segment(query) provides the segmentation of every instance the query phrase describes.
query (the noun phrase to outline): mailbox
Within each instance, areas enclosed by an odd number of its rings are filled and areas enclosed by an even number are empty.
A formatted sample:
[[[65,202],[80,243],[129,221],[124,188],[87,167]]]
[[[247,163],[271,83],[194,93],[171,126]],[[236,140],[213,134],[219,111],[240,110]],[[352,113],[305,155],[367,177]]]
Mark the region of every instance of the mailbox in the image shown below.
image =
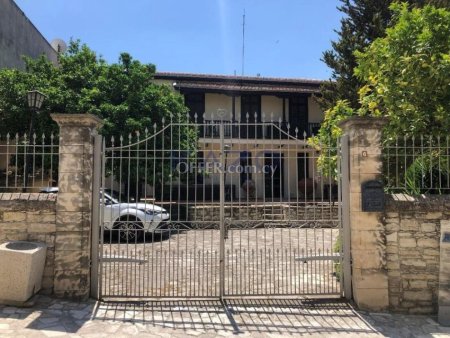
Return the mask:
[[[444,232],[442,238],[442,242],[445,243],[450,243],[450,232]]]
[[[383,183],[377,180],[371,180],[363,183],[361,187],[362,203],[362,212],[379,212],[384,211],[385,197],[383,186]]]

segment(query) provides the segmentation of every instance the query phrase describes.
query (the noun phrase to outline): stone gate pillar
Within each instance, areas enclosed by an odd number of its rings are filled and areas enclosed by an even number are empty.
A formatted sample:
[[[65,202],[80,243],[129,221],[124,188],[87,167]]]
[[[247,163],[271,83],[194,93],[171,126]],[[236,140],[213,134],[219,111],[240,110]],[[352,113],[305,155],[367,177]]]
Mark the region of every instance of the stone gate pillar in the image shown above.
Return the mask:
[[[366,117],[353,117],[340,123],[344,135],[348,135],[349,143],[349,195],[342,198],[349,198],[350,215],[352,273],[352,281],[353,297],[359,308],[376,311],[387,309],[389,305],[387,272],[386,267],[386,243],[384,226],[382,222],[383,212],[362,212],[362,203],[361,186],[365,181],[380,179],[382,174],[381,143],[381,131],[386,121],[380,118]]]
[[[56,206],[55,268],[54,287],[54,294],[61,297],[79,299],[85,299],[89,297],[90,283],[90,245],[93,165],[93,132],[101,126],[101,120],[93,115],[85,114],[51,114],[52,119],[56,121],[60,128],[59,137],[59,174],[58,185],[59,189]]]

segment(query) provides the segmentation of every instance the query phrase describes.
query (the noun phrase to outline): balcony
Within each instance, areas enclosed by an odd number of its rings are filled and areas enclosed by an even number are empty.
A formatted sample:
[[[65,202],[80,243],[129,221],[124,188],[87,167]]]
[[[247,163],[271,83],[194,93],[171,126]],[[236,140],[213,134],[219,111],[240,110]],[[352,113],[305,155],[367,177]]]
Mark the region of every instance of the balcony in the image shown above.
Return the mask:
[[[233,123],[229,121],[223,121],[224,126],[224,138],[257,139],[286,139],[289,137],[294,137],[299,138],[310,137],[317,134],[320,127],[320,123],[308,123],[305,128],[298,126],[290,125],[286,122],[271,124],[273,123],[241,124],[237,122]],[[200,137],[209,138],[220,138],[220,124],[222,121],[205,121],[205,124],[200,127]]]

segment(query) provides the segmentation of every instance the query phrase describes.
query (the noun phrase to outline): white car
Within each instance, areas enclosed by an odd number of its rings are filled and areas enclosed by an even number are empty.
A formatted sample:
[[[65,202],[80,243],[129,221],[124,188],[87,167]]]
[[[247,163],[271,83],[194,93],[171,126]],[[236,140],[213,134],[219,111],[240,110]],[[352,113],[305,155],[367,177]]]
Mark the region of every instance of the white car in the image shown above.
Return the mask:
[[[103,218],[104,230],[112,230],[112,234],[117,233],[120,241],[127,241],[125,242],[135,241],[143,237],[145,233],[151,233],[162,234],[167,232],[167,227],[170,216],[168,212],[163,207],[148,203],[136,203],[138,202],[126,203],[120,202],[105,191],[104,195],[100,194],[100,203],[103,208]]]
[[[118,235],[119,240],[126,242],[136,241],[144,237],[145,233],[150,233],[160,235],[167,234],[168,221],[170,217],[169,213],[162,207],[148,203],[138,203],[134,202],[130,203],[119,202],[119,200],[110,195],[117,192],[106,189],[104,194],[100,193],[100,204],[103,208],[103,219],[104,229],[114,235]],[[56,187],[48,187],[41,189],[40,193],[58,193],[59,189]]]

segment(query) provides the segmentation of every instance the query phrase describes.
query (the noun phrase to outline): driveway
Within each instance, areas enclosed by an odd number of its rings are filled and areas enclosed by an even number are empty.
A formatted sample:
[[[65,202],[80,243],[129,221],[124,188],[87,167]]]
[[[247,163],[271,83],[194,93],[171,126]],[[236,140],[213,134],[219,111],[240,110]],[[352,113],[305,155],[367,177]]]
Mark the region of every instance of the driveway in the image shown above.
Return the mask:
[[[33,308],[21,308],[0,306],[0,337],[121,337],[137,336],[142,337],[225,337],[229,336],[252,337],[297,337],[301,336],[316,337],[450,337],[450,329],[439,326],[433,316],[411,316],[395,314],[371,313],[356,310],[351,304],[340,301],[285,300],[274,301],[260,300],[225,302],[216,301],[140,302],[112,302],[108,303],[91,301],[78,303],[40,296]]]

